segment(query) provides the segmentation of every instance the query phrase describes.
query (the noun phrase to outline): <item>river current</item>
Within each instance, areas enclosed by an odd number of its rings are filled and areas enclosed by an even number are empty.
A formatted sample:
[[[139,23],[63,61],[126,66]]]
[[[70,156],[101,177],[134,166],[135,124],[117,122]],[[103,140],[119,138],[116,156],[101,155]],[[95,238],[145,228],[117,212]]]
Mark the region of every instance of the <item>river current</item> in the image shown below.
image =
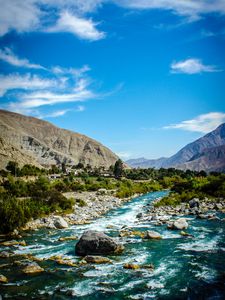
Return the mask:
[[[156,226],[148,221],[140,222],[136,216],[146,210],[146,205],[150,204],[152,200],[162,196],[167,192],[162,191],[147,194],[134,199],[120,208],[114,209],[104,216],[86,225],[75,225],[63,230],[50,230],[44,229],[32,232],[22,238],[28,243],[26,247],[18,246],[14,248],[0,247],[0,250],[12,250],[19,255],[28,253],[38,258],[45,258],[39,265],[44,268],[45,272],[31,276],[22,274],[21,267],[13,263],[12,259],[0,259],[0,273],[5,275],[9,279],[9,283],[0,286],[0,293],[3,299],[45,299],[64,300],[75,299],[86,300],[153,299],[225,299],[225,222],[221,220],[201,220],[191,216],[187,216],[189,227],[186,231],[193,235],[193,239],[181,236],[179,231],[167,230],[166,225]],[[81,261],[74,253],[74,247],[77,241],[58,241],[60,237],[75,235],[79,237],[87,229],[102,231],[124,243],[125,250],[121,255],[108,257],[114,262],[107,264],[89,264],[76,267],[71,267],[64,265],[60,265],[55,262],[46,259],[54,255],[61,255],[76,262]],[[140,231],[153,230],[159,232],[164,239],[144,241],[139,237],[130,237],[118,238],[119,232],[124,225],[131,229]],[[131,263],[140,265],[153,264],[154,270],[141,268],[136,270],[130,270],[122,268],[125,263]],[[222,219],[224,215],[217,215]]]

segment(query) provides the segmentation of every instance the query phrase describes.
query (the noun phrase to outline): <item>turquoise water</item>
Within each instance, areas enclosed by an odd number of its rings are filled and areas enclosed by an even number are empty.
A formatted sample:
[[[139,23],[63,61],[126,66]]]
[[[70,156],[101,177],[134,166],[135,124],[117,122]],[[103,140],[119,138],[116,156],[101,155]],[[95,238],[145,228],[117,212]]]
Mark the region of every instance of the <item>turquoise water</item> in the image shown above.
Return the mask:
[[[13,265],[13,260],[20,260],[21,258],[0,259],[0,265],[9,264],[0,268],[0,273],[8,277],[10,283],[0,286],[0,293],[4,299],[44,299],[65,300],[72,299],[91,300],[98,299],[102,300],[135,299],[225,299],[225,222],[218,220],[198,220],[193,217],[188,216],[189,227],[187,231],[195,236],[192,238],[181,237],[178,231],[166,230],[166,225],[158,226],[153,225],[149,221],[140,223],[136,215],[146,209],[146,205],[156,198],[164,195],[167,192],[155,192],[137,198],[120,208],[113,210],[103,217],[87,225],[73,226],[65,230],[40,230],[23,237],[28,246],[22,247],[10,248],[18,254],[30,253],[39,258],[47,258],[57,254],[77,262],[81,259],[74,254],[74,248],[76,241],[70,241],[58,242],[59,237],[74,235],[80,236],[82,232],[88,229],[103,231],[124,243],[125,251],[122,255],[110,257],[114,263],[99,265],[89,264],[77,267],[71,267],[60,265],[53,261],[46,260],[38,263],[46,272],[35,275],[23,275],[20,266]],[[144,241],[139,237],[132,238],[128,237],[120,238],[118,236],[122,226],[127,226],[133,229],[142,231],[149,230],[154,230],[162,234],[164,239],[156,241],[152,240]],[[147,269],[127,270],[123,268],[124,263],[135,263],[140,265],[153,263],[155,267],[154,272]],[[4,250],[11,249],[5,246]],[[224,219],[224,214],[219,216]]]

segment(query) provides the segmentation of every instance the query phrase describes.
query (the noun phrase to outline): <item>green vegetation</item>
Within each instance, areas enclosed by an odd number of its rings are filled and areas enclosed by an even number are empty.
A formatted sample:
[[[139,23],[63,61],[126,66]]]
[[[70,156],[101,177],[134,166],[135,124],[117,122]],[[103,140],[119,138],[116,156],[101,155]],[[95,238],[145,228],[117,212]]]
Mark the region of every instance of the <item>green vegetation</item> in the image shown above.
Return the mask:
[[[123,163],[121,159],[118,159],[115,164],[113,172],[115,177],[116,178],[118,179],[122,177],[123,171]]]
[[[68,192],[97,191],[101,189],[111,191],[110,193],[120,198],[127,198],[137,194],[143,194],[164,189],[170,189],[171,193],[156,204],[157,206],[164,205],[176,205],[182,202],[186,202],[195,197],[202,199],[206,196],[209,197],[225,197],[225,175],[214,173],[209,176],[204,172],[183,171],[172,168],[156,170],[152,168],[146,169],[125,169],[121,160],[118,160],[115,165],[106,170],[102,168],[91,168],[80,163],[71,167],[71,172],[67,174],[67,166],[64,164],[59,167],[53,166],[49,169],[40,169],[34,166],[28,165],[24,165],[21,169],[16,162],[9,162],[5,170],[0,171],[1,176],[0,195],[0,216],[1,220],[0,229],[0,233],[5,233],[10,232],[14,229],[22,226],[32,218],[36,218],[47,215],[53,212],[60,213],[71,210],[75,202],[80,206],[86,206],[86,202],[81,199],[68,199],[62,194]],[[48,174],[60,174],[57,176],[51,176]]]
[[[177,182],[172,186],[170,194],[166,197],[165,197],[155,204],[156,207],[163,206],[175,206],[181,203],[185,203],[189,201],[194,198],[203,199],[206,197],[210,199],[211,198],[225,198],[225,174],[216,174],[205,177],[195,177],[183,179]]]

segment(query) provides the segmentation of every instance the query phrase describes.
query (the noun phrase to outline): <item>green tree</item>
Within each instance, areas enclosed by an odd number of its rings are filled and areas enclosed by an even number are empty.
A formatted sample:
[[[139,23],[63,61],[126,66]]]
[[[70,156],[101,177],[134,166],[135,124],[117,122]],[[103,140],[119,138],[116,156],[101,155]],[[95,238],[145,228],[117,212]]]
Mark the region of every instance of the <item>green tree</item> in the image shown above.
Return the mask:
[[[19,171],[18,163],[13,161],[9,161],[6,167],[7,170],[11,172],[12,175],[16,176],[18,171]]]
[[[121,159],[118,159],[115,164],[114,169],[114,175],[116,179],[117,177],[117,179],[121,177],[123,172],[123,163]]]

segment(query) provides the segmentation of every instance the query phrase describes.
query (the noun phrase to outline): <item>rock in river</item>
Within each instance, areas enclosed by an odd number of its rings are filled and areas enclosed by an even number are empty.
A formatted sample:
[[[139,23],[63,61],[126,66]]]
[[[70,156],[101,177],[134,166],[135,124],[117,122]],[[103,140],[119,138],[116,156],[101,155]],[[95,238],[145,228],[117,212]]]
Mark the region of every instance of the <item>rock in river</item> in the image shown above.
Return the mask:
[[[30,274],[39,273],[44,271],[44,269],[39,266],[36,262],[32,262],[30,263],[26,266],[23,268],[22,272],[26,274]]]
[[[90,230],[85,232],[84,232],[80,239],[76,245],[75,248],[75,252],[76,254],[81,256],[92,255],[99,255],[116,254],[122,252],[124,248],[123,246],[119,244],[112,238],[108,236],[101,232]]]
[[[89,255],[85,257],[84,260],[88,263],[94,263],[99,264],[106,263],[110,263],[112,262],[109,258],[100,256],[91,256]]]
[[[152,231],[147,231],[144,237],[146,239],[161,239],[162,237],[158,232]]]
[[[177,219],[176,221],[174,221],[173,225],[173,229],[178,230],[183,230],[188,228],[188,224],[185,218],[181,218]]]
[[[8,280],[4,275],[0,274],[0,283],[7,283],[8,281]]]

